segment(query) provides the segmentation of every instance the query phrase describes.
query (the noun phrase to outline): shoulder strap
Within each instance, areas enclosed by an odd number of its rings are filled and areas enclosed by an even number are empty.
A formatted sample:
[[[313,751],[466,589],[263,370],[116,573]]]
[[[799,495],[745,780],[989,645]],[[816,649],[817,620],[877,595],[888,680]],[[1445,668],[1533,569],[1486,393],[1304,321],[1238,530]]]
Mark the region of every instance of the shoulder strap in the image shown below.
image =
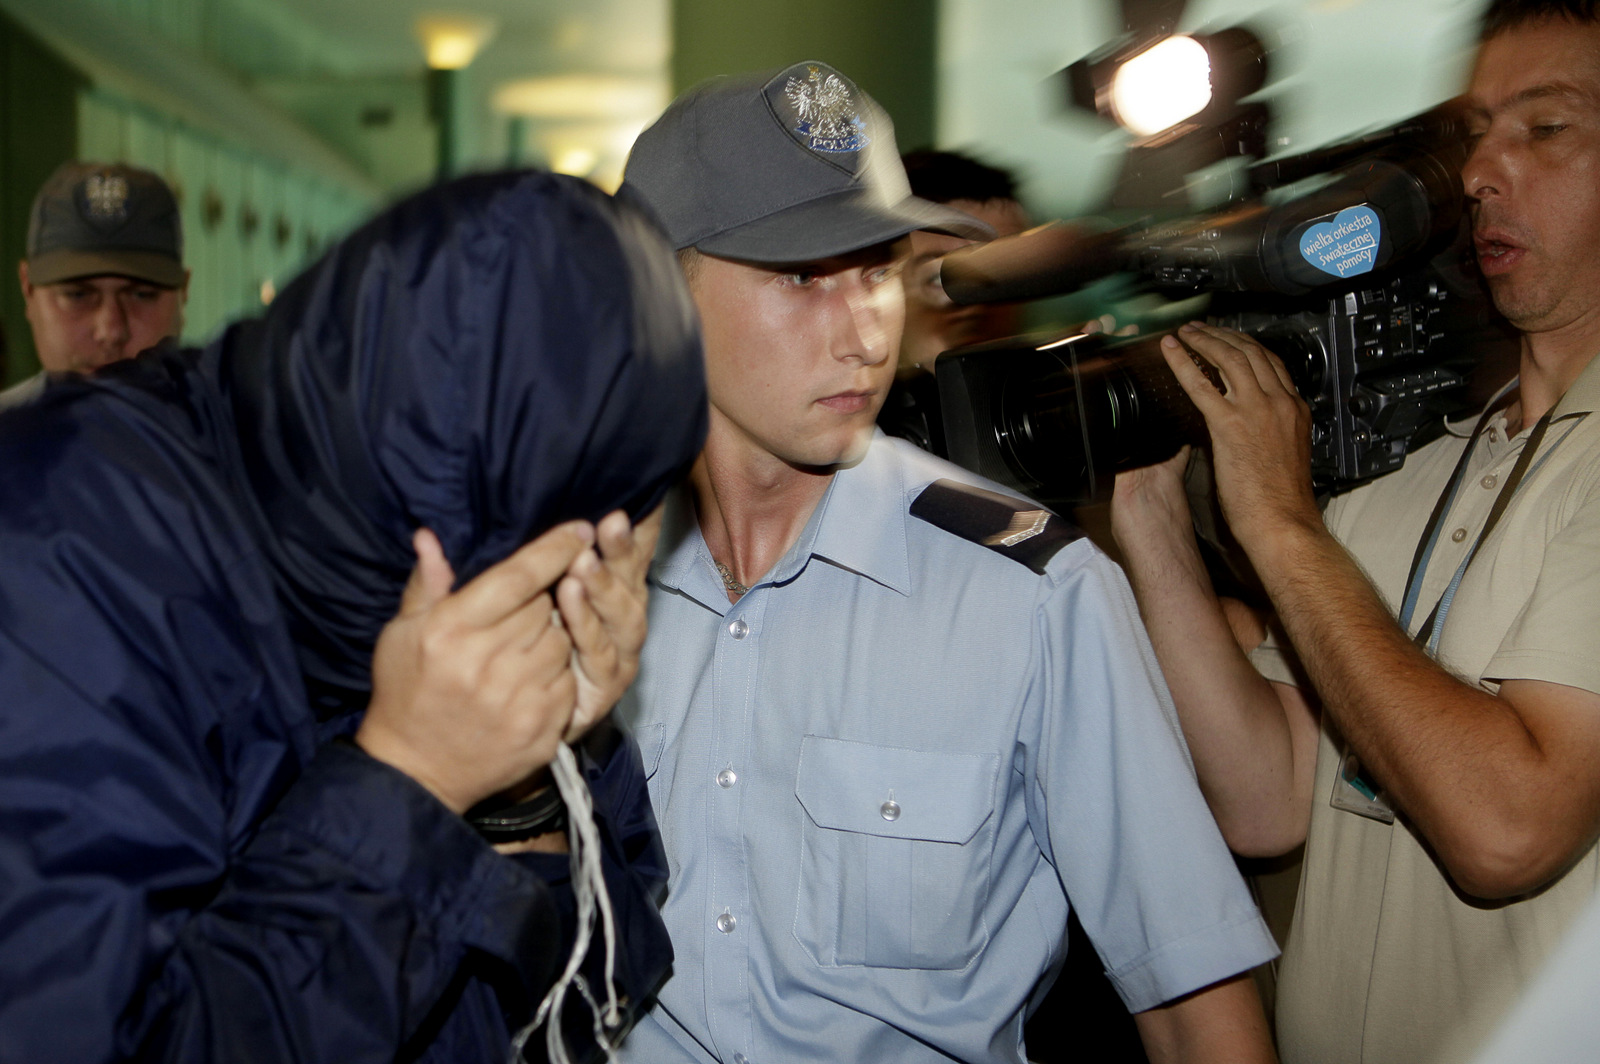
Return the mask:
[[[1541,444],[1549,425],[1552,411],[1547,411],[1536,424],[1494,502],[1481,531],[1459,567],[1456,578],[1437,603],[1415,635],[1413,640],[1425,649],[1429,647],[1442,610],[1453,593],[1454,586],[1469,567],[1483,544],[1489,537],[1516,491],[1529,467],[1531,460]],[[1445,512],[1436,506],[1429,530],[1424,533],[1424,540],[1437,539],[1438,524]],[[1417,563],[1414,559],[1412,579],[1416,579]],[[1469,453],[1476,442],[1476,437],[1469,444]],[[1458,473],[1466,468],[1463,464],[1458,469]]]
[[[1042,574],[1051,558],[1063,547],[1083,536],[1083,532],[1070,522],[1045,509],[1030,508],[1021,500],[942,478],[920,492],[910,507],[911,515],[962,538],[987,547]]]

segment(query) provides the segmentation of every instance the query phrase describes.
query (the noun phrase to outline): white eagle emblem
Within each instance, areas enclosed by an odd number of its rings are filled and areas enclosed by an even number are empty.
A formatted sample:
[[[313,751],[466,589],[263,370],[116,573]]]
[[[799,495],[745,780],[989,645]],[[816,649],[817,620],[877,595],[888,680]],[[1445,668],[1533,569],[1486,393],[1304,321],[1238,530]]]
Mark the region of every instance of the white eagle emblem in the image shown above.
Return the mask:
[[[128,183],[122,175],[102,172],[89,175],[85,182],[84,191],[89,215],[96,221],[122,222],[127,217]]]
[[[868,144],[864,122],[854,107],[849,84],[836,74],[830,73],[824,78],[818,67],[810,67],[807,80],[790,77],[785,85],[784,94],[794,112],[798,124],[794,127],[812,150],[827,152],[848,152],[859,151]]]

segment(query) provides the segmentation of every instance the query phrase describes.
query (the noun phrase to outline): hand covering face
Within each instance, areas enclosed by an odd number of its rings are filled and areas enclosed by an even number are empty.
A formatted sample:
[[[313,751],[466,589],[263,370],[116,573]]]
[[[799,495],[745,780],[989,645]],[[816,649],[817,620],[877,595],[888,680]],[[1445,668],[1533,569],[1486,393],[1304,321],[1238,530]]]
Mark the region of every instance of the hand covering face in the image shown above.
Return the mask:
[[[430,190],[395,208],[352,236],[280,295],[260,321],[236,327],[220,341],[216,368],[234,413],[260,535],[295,621],[307,675],[337,686],[363,688],[375,635],[393,613],[413,559],[410,535],[419,524],[434,529],[462,583],[555,523],[574,518],[594,520],[619,507],[640,518],[690,465],[705,435],[706,399],[693,305],[667,245],[636,211],[577,180],[548,175],[476,177]]]

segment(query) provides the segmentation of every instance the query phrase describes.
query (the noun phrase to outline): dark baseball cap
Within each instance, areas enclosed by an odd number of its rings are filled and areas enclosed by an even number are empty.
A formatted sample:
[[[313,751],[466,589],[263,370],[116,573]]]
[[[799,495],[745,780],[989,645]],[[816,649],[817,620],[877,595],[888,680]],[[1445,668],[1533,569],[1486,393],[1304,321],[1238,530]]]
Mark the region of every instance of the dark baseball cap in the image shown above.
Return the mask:
[[[40,189],[31,210],[26,249],[30,280],[36,284],[51,284],[83,277],[102,275],[123,276],[170,288],[180,287],[185,281],[179,208],[171,189],[155,173],[124,165],[69,163],[58,168]]]
[[[992,229],[968,215],[912,196],[887,114],[850,80],[826,63],[807,61],[776,72],[713,78],[685,92],[635,141],[625,170],[623,192],[643,199],[663,223],[675,248],[695,247],[712,255],[758,263],[796,263],[830,257],[898,238],[914,230],[929,230],[972,239],[992,239]]]

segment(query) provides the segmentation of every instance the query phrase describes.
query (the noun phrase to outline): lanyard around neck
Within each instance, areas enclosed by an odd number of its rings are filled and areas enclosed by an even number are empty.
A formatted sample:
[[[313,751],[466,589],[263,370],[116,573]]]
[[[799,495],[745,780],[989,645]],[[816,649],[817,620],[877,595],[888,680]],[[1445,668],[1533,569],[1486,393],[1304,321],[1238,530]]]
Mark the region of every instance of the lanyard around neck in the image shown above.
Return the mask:
[[[1416,549],[1408,577],[1399,621],[1403,628],[1408,628],[1420,594],[1422,578],[1441,531],[1443,522],[1459,492],[1482,432],[1498,409],[1491,406],[1480,418],[1445,488],[1440,494]],[[1429,647],[1442,620],[1441,613],[1455,588],[1498,522],[1525,475],[1550,423],[1553,408],[1538,420],[1493,504],[1484,526],[1458,569],[1454,578],[1413,638],[1420,647]]]

